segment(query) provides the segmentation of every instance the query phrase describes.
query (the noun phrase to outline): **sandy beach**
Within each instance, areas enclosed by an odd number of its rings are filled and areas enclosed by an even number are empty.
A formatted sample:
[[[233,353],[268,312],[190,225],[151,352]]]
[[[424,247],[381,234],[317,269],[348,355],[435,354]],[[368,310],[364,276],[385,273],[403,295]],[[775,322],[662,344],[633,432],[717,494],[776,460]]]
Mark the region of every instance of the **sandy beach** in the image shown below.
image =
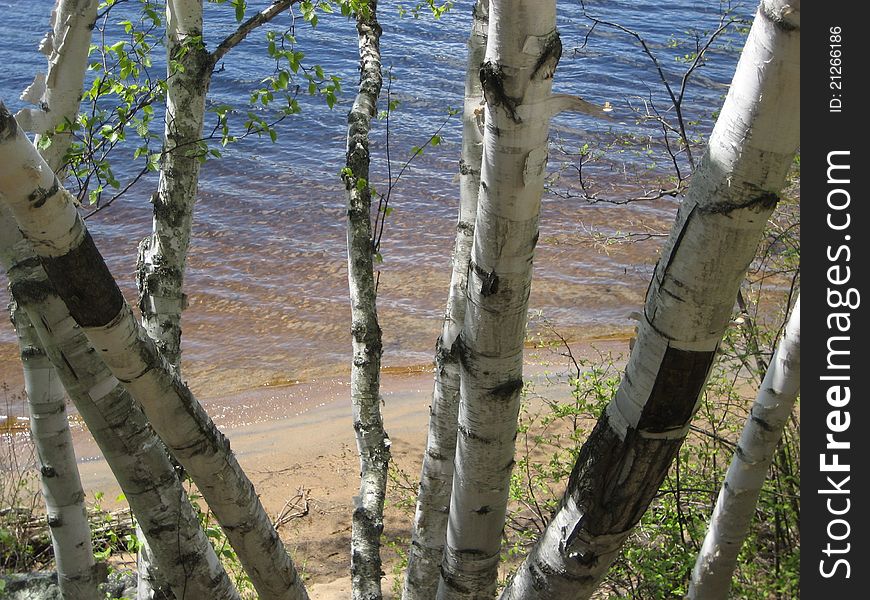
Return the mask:
[[[312,597],[324,600],[347,598],[350,590],[349,563],[351,511],[358,484],[358,457],[351,423],[348,385],[342,378],[329,378],[280,387],[263,387],[230,396],[203,400],[204,405],[230,440],[232,448],[257,489],[269,514],[278,517],[282,512],[293,515],[278,529],[307,583]],[[382,380],[383,415],[392,444],[393,466],[403,484],[390,483],[385,519],[384,546],[385,597],[393,599],[397,576],[398,550],[403,552],[408,542],[413,515],[412,499],[417,482],[425,442],[432,383],[430,367],[385,369]],[[103,508],[117,508],[120,489],[87,431],[79,425],[74,432],[81,473],[89,502],[101,491]],[[565,397],[571,393],[563,378],[569,367],[569,360],[552,350],[528,349],[526,376],[540,394],[552,399]],[[629,346],[625,338],[572,343],[574,357],[597,359],[601,353],[626,354]]]

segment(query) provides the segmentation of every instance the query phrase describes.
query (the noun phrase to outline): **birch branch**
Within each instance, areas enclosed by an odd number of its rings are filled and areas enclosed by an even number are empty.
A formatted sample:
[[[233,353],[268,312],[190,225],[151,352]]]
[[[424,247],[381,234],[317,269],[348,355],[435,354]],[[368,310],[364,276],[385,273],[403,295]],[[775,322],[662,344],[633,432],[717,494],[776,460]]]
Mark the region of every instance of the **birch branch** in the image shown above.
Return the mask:
[[[212,64],[216,64],[219,61],[234,47],[244,40],[253,30],[262,25],[269,22],[296,2],[298,0],[276,0],[273,4],[253,16],[240,25],[237,29],[223,40],[210,55]]]

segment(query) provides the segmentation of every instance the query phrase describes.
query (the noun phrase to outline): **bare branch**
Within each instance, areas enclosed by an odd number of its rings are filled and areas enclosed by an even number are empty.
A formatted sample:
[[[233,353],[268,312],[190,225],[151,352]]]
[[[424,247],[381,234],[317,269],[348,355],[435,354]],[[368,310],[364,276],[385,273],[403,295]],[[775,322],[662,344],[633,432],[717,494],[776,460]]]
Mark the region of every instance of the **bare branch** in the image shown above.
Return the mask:
[[[296,0],[276,0],[267,8],[251,17],[243,23],[231,34],[221,42],[211,54],[212,63],[215,64],[229,52],[234,47],[246,38],[253,30],[262,25],[269,22],[296,2]]]

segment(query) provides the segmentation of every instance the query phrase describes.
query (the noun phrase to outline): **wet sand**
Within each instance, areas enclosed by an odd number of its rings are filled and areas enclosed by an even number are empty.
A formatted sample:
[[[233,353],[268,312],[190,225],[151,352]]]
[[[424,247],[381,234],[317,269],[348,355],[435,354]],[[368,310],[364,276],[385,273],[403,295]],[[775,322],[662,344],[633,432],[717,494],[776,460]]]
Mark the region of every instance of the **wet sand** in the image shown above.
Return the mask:
[[[358,459],[350,415],[349,389],[344,378],[329,378],[280,387],[266,386],[224,398],[204,401],[205,406],[228,438],[239,460],[253,482],[269,514],[275,517],[286,507],[294,513],[307,501],[308,513],[280,526],[279,531],[308,584],[312,597],[327,600],[349,597],[349,558],[351,511],[358,484]],[[431,368],[387,369],[382,378],[383,415],[392,443],[393,464],[404,484],[390,483],[385,518],[384,547],[385,596],[392,599],[397,555],[392,546],[402,551],[407,546],[414,510],[408,502],[414,495],[424,448],[432,383]],[[551,399],[566,398],[571,393],[563,377],[570,370],[568,359],[549,349],[528,349],[526,363],[526,379],[533,382],[538,393]],[[120,491],[88,433],[78,426],[74,434],[84,486],[91,501],[95,492],[103,492],[103,507],[113,507]],[[601,353],[627,354],[628,342],[625,338],[572,343],[574,357],[597,360]]]

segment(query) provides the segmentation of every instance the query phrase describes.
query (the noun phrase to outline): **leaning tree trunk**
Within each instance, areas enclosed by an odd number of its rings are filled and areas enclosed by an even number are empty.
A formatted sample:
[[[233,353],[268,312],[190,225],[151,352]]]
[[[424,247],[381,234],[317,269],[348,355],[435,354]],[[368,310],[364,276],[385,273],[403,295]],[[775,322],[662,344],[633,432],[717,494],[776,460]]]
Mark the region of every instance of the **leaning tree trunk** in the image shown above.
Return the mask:
[[[790,416],[800,388],[800,300],[798,299],[787,324],[785,333],[776,350],[744,428],[718,497],[706,536],[693,570],[687,598],[691,600],[727,600],[739,551],[748,533],[760,493],[785,425]]]
[[[383,529],[383,511],[390,453],[390,441],[384,429],[380,409],[379,382],[382,348],[381,333],[376,310],[376,287],[373,265],[373,234],[370,215],[371,205],[369,138],[370,124],[375,115],[382,82],[380,51],[381,29],[376,16],[377,0],[369,0],[356,15],[359,44],[360,68],[359,90],[348,117],[346,166],[342,176],[346,187],[348,278],[351,304],[353,357],[351,371],[351,397],[353,409],[353,420],[360,460],[360,486],[352,521],[351,554],[352,597],[356,600],[375,600],[382,598],[381,577],[380,539]]]
[[[65,598],[92,598],[98,594],[93,551],[81,484],[67,419],[63,388],[27,316],[12,296],[12,321],[19,338],[26,393],[30,407],[33,439],[41,465],[40,474],[49,522],[59,585]],[[40,51],[47,56],[47,74],[40,73],[22,95],[22,99],[39,107],[19,110],[18,119],[26,124],[25,129],[37,134],[35,143],[49,166],[60,173],[71,140],[69,127],[62,134],[54,131],[60,126],[75,120],[80,103],[89,47],[98,4],[95,0],[59,0],[51,14],[51,29],[40,44]]]
[[[72,318],[64,302],[59,298],[27,241],[22,238],[14,219],[5,206],[0,206],[0,262],[7,273],[11,290],[21,309],[16,314],[28,317],[59,377],[111,468],[155,556],[164,580],[175,592],[176,598],[191,597],[237,600],[237,595],[199,523],[198,518],[169,460],[166,448],[148,424],[145,416],[126,390],[111,373]]]
[[[446,311],[435,355],[435,379],[426,448],[424,455],[413,530],[403,591],[403,600],[431,600],[437,591],[446,533],[453,478],[460,386],[460,369],[457,340],[465,317],[467,274],[474,232],[483,148],[483,93],[479,73],[486,52],[489,0],[478,0],[473,9],[471,34],[469,38],[463,119],[463,136],[460,163],[460,205],[454,245],[452,273]]]
[[[190,474],[221,525],[261,598],[294,599],[307,597],[301,581],[252,485],[230,450],[228,441],[219,431],[187,387],[164,360],[153,342],[137,322],[76,210],[71,197],[62,187],[19,129],[12,115],[0,103],[0,186],[4,201],[12,210],[21,230],[32,245],[56,290],[116,378],[124,382],[131,394],[142,406],[149,420],[174,455]]]
[[[89,523],[84,503],[84,497],[67,417],[64,390],[25,312],[13,309],[15,331],[18,335],[25,380],[25,390],[28,402],[32,437],[37,453],[41,485],[58,577],[58,585],[65,600],[90,600],[97,597],[97,579]]]
[[[776,202],[799,142],[799,1],[763,0],[754,22],[727,98],[710,139],[705,157],[694,176],[650,285],[637,338],[620,387],[579,454],[559,509],[501,598],[506,599],[588,598],[606,573],[621,546],[652,501],[686,435],[718,345],[727,326],[739,287]]]

